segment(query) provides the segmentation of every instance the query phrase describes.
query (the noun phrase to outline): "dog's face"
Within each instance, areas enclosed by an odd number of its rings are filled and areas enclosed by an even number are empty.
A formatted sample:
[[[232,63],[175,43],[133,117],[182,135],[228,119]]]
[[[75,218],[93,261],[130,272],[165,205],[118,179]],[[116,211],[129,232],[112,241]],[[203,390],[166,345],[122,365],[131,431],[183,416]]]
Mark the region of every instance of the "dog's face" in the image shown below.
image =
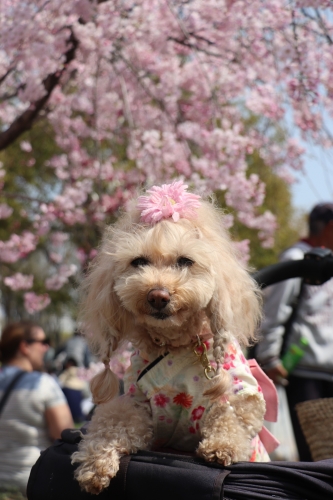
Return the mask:
[[[198,229],[187,220],[175,223],[171,221],[163,221],[153,227],[145,228],[139,228],[136,232],[126,235],[117,242],[115,260],[114,290],[122,307],[135,318],[136,323],[162,331],[165,336],[171,335],[174,339],[178,329],[183,332],[186,324],[191,328],[193,324],[193,318],[200,316],[212,298],[215,288],[215,276],[210,256],[215,252],[211,244],[207,242]]]
[[[92,350],[103,360],[108,359],[122,340],[130,341],[139,347],[168,346],[174,347],[185,346],[196,340],[197,335],[213,334],[215,343],[226,344],[231,333],[244,345],[253,337],[260,314],[260,301],[256,286],[246,270],[237,259],[228,231],[223,227],[223,218],[211,203],[202,201],[195,217],[175,220],[169,218],[153,223],[142,222],[139,211],[130,211],[122,216],[115,225],[106,228],[101,248],[81,287],[82,295],[80,317]]]

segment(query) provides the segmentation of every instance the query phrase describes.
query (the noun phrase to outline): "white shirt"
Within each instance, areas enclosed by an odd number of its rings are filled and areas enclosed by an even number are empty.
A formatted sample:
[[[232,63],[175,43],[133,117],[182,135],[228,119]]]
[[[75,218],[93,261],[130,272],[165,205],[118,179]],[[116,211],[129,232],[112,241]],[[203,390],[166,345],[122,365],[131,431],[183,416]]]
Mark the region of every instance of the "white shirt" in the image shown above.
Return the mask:
[[[56,380],[48,374],[39,372],[26,372],[18,382],[10,394],[0,416],[0,486],[5,487],[9,485],[19,487],[24,493],[31,469],[39,457],[40,451],[50,446],[51,442],[48,436],[44,413],[46,409],[66,402],[65,396]],[[12,366],[5,366],[0,371],[0,399],[19,368]]]

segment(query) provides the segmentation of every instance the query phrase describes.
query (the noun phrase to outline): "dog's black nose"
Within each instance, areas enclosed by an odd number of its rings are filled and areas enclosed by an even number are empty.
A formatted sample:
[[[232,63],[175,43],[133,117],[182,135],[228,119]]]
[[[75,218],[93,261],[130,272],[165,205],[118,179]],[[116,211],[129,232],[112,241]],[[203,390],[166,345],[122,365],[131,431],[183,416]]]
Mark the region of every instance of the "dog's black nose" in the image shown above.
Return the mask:
[[[167,289],[153,289],[151,290],[150,290],[147,296],[147,300],[151,306],[155,309],[159,311],[166,307],[170,301],[170,295]]]

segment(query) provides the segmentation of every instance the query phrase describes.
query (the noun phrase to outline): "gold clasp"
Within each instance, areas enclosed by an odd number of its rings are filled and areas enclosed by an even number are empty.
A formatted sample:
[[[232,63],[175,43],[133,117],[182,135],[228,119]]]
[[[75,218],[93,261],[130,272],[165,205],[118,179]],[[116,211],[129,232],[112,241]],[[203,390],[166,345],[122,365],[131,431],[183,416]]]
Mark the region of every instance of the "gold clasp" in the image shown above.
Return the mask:
[[[215,376],[216,372],[216,371],[211,365],[208,358],[207,353],[207,346],[203,343],[198,335],[197,336],[197,343],[194,348],[193,350],[196,356],[200,358],[200,362],[204,369],[204,372],[207,379],[210,380]]]

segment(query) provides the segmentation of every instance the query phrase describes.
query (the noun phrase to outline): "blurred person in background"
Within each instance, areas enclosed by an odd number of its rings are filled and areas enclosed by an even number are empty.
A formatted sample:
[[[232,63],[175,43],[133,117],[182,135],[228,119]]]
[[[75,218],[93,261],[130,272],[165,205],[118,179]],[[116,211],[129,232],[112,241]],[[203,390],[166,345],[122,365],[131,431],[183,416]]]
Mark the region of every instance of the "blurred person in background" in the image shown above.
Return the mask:
[[[316,399],[333,397],[333,278],[320,286],[306,285],[301,278],[293,278],[268,287],[265,292],[264,309],[264,319],[261,326],[260,333],[261,341],[255,346],[255,356],[263,369],[274,382],[285,387],[292,424],[300,461],[312,461],[312,457],[300,425],[295,408],[297,403]],[[333,203],[322,203],[315,206],[309,214],[308,225],[308,236],[283,252],[280,262],[303,259],[305,253],[316,247],[322,247],[333,250]],[[291,344],[300,344],[301,339],[305,339],[306,343],[303,347],[304,355],[289,374],[281,362],[282,352],[286,352]]]
[[[86,340],[79,330],[75,330],[74,335],[69,339],[66,342],[61,348],[61,352],[63,353],[64,357],[64,362],[69,359],[75,360],[76,367],[82,367],[89,368],[90,364],[94,359],[91,353]]]
[[[73,352],[72,355],[66,358],[64,364],[64,368],[58,377],[60,385],[65,395],[70,408],[75,425],[78,427],[86,421],[86,415],[83,404],[85,399],[91,398],[91,393],[88,382],[84,378],[80,377],[80,369],[79,362]]]
[[[52,355],[47,354],[47,369],[49,373],[53,373],[59,376],[63,371],[68,360],[70,359],[75,361],[75,366],[88,370],[90,366],[95,360],[95,358],[92,354],[89,348],[86,340],[79,330],[75,330],[73,335],[64,342],[57,348],[53,351]]]
[[[2,364],[0,371],[0,401],[8,387],[21,371],[22,375],[15,383],[1,411],[0,418],[0,491],[10,490],[16,486],[24,495],[31,468],[39,457],[40,451],[48,447],[53,441],[61,436],[61,432],[65,429],[74,427],[72,416],[65,397],[57,381],[51,376],[44,372],[44,357],[49,345],[44,331],[37,323],[25,321],[9,324],[3,329],[0,342],[0,359]]]

